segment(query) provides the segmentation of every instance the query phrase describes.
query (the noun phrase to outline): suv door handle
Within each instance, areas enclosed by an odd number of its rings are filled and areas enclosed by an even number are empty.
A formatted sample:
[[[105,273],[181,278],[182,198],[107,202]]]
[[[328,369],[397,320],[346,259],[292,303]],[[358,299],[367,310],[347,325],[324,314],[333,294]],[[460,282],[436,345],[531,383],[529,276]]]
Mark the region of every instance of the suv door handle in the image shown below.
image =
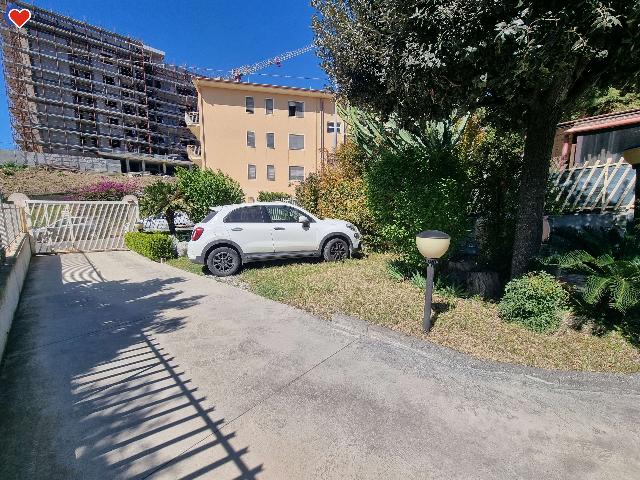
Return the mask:
[[[285,230],[285,228],[283,227],[274,227],[274,230]]]
[[[242,231],[243,229],[239,227],[235,227],[235,228],[230,229],[233,231]]]

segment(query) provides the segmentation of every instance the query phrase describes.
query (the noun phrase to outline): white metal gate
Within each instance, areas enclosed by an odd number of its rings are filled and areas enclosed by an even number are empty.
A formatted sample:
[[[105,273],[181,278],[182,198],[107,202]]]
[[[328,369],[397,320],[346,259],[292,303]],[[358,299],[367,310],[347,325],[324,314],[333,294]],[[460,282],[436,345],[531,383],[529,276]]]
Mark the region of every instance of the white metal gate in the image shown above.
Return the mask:
[[[108,201],[50,201],[28,200],[26,204],[26,210],[30,233],[36,241],[36,253],[43,253],[118,250],[125,249],[124,240],[124,233],[134,230],[134,224],[138,218],[138,205],[134,202],[129,203]]]

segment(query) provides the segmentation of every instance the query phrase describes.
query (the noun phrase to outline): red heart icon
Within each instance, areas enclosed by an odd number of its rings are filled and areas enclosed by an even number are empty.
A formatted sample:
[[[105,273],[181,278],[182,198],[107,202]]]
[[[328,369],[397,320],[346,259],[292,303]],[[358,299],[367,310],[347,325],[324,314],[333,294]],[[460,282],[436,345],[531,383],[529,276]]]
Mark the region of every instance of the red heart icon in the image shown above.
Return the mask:
[[[8,15],[10,19],[18,28],[22,28],[31,18],[31,11],[27,9],[11,9]]]

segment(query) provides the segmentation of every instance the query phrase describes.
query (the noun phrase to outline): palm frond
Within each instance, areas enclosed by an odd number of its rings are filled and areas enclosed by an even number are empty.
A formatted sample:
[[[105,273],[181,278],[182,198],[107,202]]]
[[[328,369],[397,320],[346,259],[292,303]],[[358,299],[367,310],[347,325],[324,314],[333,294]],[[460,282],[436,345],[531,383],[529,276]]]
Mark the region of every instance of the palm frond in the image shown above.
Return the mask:
[[[588,304],[595,305],[599,303],[603,297],[611,281],[611,278],[593,275],[588,277],[584,288],[583,297]]]
[[[636,286],[626,278],[620,277],[614,277],[611,282],[611,293],[612,291],[610,306],[615,309],[623,313],[625,313],[640,302],[639,292]]]

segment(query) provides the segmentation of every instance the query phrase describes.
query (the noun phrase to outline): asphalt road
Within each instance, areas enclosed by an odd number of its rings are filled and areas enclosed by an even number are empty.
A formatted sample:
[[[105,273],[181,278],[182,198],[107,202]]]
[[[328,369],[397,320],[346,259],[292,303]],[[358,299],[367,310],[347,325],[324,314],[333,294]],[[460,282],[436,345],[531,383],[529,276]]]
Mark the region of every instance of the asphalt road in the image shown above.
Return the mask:
[[[332,323],[217,281],[185,273],[126,252],[41,256],[34,259],[0,373],[0,479],[214,478],[309,479],[640,479],[640,376],[559,373],[485,362],[342,317]]]

